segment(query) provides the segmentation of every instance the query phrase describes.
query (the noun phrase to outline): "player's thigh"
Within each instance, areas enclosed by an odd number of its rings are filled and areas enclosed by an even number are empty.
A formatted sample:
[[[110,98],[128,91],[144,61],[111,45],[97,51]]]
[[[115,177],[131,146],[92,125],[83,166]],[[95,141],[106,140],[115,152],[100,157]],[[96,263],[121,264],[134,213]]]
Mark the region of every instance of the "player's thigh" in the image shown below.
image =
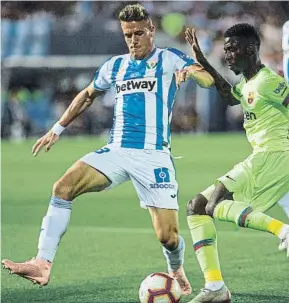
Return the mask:
[[[220,182],[224,185],[229,192],[233,194],[233,200],[245,202],[249,203],[252,199],[254,191],[254,186],[255,182],[254,180],[254,176],[259,169],[261,164],[261,160],[259,155],[252,154],[243,161],[237,164],[229,171],[224,175],[220,177],[216,180],[215,185]]]
[[[229,192],[228,197],[223,197],[226,199],[232,199],[241,201],[248,200],[252,194],[252,187],[249,180],[251,179],[252,172],[248,163],[250,161],[250,157],[244,161],[239,163],[232,168],[229,172],[222,176],[217,179],[214,184],[210,185],[209,187],[199,193],[209,201],[213,194],[216,188],[216,186],[220,181],[224,185]]]
[[[127,172],[127,168],[129,165],[130,158],[123,156],[123,150],[119,148],[107,145],[93,152],[89,153],[80,159],[83,162],[87,164],[103,174],[110,180],[110,184],[108,188],[112,188],[117,186],[129,180],[129,176]]]
[[[81,194],[89,192],[95,192],[116,186],[130,179],[125,169],[127,164],[117,149],[111,149],[106,146],[102,148],[87,154],[75,163],[64,175],[61,179],[57,181],[54,187],[54,195],[64,199],[73,199]]]
[[[151,216],[154,229],[158,238],[161,243],[176,242],[177,240],[178,232],[179,228],[178,221],[178,212],[177,210],[169,209],[164,209],[152,207],[148,207],[149,212]]]
[[[103,190],[111,184],[111,182],[104,174],[87,164],[79,160],[73,164],[55,184],[53,190],[53,194],[62,198],[68,199],[72,200],[79,195],[88,192],[95,192]]]
[[[250,203],[253,209],[264,212],[266,211],[276,204],[285,194],[289,192],[289,151],[285,152],[275,152],[267,153],[263,155],[263,163],[264,163],[255,177],[255,184],[254,193],[252,199]]]

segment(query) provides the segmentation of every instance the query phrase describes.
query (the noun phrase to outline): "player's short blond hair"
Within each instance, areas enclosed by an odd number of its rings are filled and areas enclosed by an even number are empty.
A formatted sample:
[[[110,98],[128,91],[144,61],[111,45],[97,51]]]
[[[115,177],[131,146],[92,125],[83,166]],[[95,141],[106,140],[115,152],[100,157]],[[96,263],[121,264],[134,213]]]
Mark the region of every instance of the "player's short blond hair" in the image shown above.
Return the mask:
[[[126,22],[139,21],[146,21],[151,20],[150,16],[148,12],[144,7],[139,4],[134,4],[132,5],[128,5],[126,6],[120,11],[119,16],[119,20],[122,21]]]

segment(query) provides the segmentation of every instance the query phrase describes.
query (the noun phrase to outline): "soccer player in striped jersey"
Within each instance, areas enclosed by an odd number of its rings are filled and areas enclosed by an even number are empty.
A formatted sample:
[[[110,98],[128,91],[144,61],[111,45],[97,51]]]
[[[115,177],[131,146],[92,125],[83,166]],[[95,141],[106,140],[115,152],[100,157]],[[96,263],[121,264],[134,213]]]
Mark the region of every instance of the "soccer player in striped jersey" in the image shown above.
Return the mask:
[[[242,80],[234,86],[227,82],[207,61],[199,47],[195,31],[188,29],[186,33],[186,39],[191,46],[196,60],[214,77],[216,88],[223,98],[230,105],[240,104],[244,111],[244,126],[248,140],[253,148],[252,154],[223,176],[217,179],[215,183],[199,194],[188,203],[187,210],[187,220],[192,236],[194,249],[205,278],[205,288],[189,303],[214,302],[224,303],[231,301],[231,295],[223,280],[218,256],[216,232],[213,219],[236,223],[242,227],[269,232],[280,239],[279,249],[286,251],[289,258],[289,225],[288,225],[263,213],[275,205],[289,190],[289,86],[286,80],[261,63],[259,56],[260,38],[258,31],[251,25],[244,23],[234,25],[225,32],[225,39],[224,43],[225,57],[229,67],[235,74],[242,74]],[[185,70],[182,75],[179,80],[185,80]]]
[[[287,81],[289,84],[289,20],[284,23],[283,28],[282,46],[283,50],[283,69],[284,77]],[[283,196],[279,202],[280,207],[281,206],[288,217],[289,219],[289,191],[284,197]]]
[[[170,48],[164,49],[157,48],[154,44],[155,28],[147,11],[141,5],[127,5],[120,13],[119,17],[125,40],[129,49],[129,54],[112,57],[99,67],[91,84],[77,95],[63,115],[50,131],[36,142],[31,152],[36,156],[43,147],[48,151],[59,138],[60,133],[98,97],[111,87],[115,88],[114,120],[109,143],[103,147],[86,155],[75,163],[68,170],[54,185],[51,199],[47,214],[43,219],[38,245],[37,257],[25,263],[18,263],[8,260],[2,260],[3,266],[16,274],[41,285],[46,285],[49,281],[51,268],[58,245],[69,224],[73,198],[88,192],[95,192],[114,187],[128,180],[132,181],[140,200],[141,206],[149,210],[157,237],[162,245],[170,274],[177,279],[185,295],[191,294],[191,286],[186,277],[183,267],[185,245],[184,240],[178,233],[178,185],[175,174],[175,170],[170,152],[170,125],[175,94],[177,89],[175,72],[187,66],[191,75],[202,87],[209,87],[214,84],[213,78],[199,65],[179,50]]]

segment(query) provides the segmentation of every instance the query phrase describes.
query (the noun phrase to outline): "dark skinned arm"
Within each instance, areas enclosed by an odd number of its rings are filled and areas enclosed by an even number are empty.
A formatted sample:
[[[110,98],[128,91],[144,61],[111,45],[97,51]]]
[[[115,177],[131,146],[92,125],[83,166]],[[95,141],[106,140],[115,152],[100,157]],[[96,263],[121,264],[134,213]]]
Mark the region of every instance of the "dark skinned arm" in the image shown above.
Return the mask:
[[[215,85],[217,90],[225,101],[231,106],[239,104],[239,101],[233,96],[231,92],[232,86],[224,77],[219,74],[216,70],[208,61],[203,54],[198,43],[195,30],[193,29],[187,29],[185,35],[186,33],[186,39],[187,41],[190,45],[194,54],[194,56],[198,63],[202,65],[207,72],[213,77],[215,81]]]

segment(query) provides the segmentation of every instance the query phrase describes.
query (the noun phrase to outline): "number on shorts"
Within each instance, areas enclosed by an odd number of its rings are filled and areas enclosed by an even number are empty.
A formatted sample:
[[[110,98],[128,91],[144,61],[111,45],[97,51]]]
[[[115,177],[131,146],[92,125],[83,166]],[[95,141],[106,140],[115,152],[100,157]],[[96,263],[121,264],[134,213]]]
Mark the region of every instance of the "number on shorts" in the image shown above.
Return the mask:
[[[99,149],[95,151],[98,155],[99,154],[105,153],[110,151],[110,149],[106,147]]]

